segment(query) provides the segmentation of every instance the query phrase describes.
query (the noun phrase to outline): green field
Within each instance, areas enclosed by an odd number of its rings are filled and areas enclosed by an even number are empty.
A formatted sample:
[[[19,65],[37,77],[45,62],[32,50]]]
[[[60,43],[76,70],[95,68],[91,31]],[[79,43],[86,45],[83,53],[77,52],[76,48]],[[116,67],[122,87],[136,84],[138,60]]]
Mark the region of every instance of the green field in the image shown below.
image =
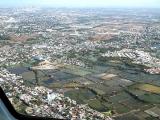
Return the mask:
[[[95,96],[95,94],[91,91],[87,89],[83,89],[79,88],[81,89],[75,90],[76,89],[69,91],[68,90],[65,94],[65,96],[70,97],[70,98],[75,100],[79,103],[81,104],[85,103],[90,99],[94,98]]]
[[[140,84],[136,86],[138,89],[149,92],[154,93],[160,94],[160,87],[158,86],[153,85],[149,84]]]
[[[141,84],[135,84],[128,87],[128,91],[134,96],[136,96],[136,98],[142,101],[150,103],[158,103],[159,105],[160,101],[160,95],[159,86],[155,86],[150,84],[145,84],[139,83]]]
[[[66,65],[65,68],[67,68],[62,71],[69,73],[80,76],[83,76],[94,73],[95,72],[97,72],[95,70],[83,68],[78,66],[72,65]]]
[[[107,107],[105,107],[99,99],[92,99],[94,100],[90,100],[88,103],[89,106],[94,109],[101,112],[105,112],[109,110]]]

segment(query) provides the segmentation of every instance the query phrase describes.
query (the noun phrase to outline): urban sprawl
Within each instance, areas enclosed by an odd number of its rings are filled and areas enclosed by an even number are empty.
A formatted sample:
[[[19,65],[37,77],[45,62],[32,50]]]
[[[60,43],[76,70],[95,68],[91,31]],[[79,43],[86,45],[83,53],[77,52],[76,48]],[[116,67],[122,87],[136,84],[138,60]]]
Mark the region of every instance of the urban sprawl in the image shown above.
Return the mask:
[[[0,84],[16,111],[22,114],[33,116],[50,117],[55,118],[77,120],[160,120],[160,10],[156,9],[119,9],[89,8],[84,9],[72,8],[32,8],[0,8]]]

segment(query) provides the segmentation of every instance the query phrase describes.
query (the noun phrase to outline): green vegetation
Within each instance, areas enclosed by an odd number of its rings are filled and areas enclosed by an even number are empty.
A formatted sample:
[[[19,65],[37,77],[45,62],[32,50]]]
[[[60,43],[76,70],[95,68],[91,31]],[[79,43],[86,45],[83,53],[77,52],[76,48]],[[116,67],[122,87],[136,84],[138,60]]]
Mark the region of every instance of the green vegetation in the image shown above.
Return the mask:
[[[159,86],[155,86],[150,84],[145,84],[139,83],[141,84],[135,84],[128,87],[128,92],[129,92],[138,99],[145,102],[154,103],[158,103],[158,104],[160,103],[160,99],[159,88],[160,88]]]
[[[71,83],[67,83],[63,85],[63,88],[72,88],[79,87],[77,88],[82,87],[84,86],[80,85],[80,83],[74,82],[69,82]]]
[[[124,105],[117,103],[113,105],[115,106],[113,107],[116,112],[120,114],[129,112],[131,109],[128,107]]]
[[[127,99],[131,98],[131,96],[125,92],[123,91],[118,94],[109,98],[110,101],[114,103],[118,103],[119,101],[123,101]]]
[[[90,99],[94,98],[95,96],[95,94],[91,91],[87,89],[81,89],[77,90],[71,90],[66,92],[65,95],[66,96],[70,97],[70,98],[75,100],[79,103],[81,103],[79,104],[85,103]]]
[[[106,92],[102,90],[104,89],[100,89],[95,87],[89,87],[89,89],[98,95],[104,95],[105,93]]]
[[[106,112],[104,112],[102,113],[106,116],[111,116],[112,115],[112,111],[110,110]]]
[[[9,36],[5,35],[0,35],[0,40],[10,40],[11,38]]]
[[[139,84],[135,87],[141,90],[147,91],[148,92],[160,94],[160,87],[159,86],[155,86],[150,84]]]
[[[108,111],[108,108],[105,107],[100,100],[96,99],[92,99],[94,100],[90,100],[88,103],[89,106],[94,109],[101,112],[105,112]]]
[[[145,102],[153,103],[157,103],[160,104],[160,95],[148,93],[143,94],[145,95],[138,96],[139,99]]]

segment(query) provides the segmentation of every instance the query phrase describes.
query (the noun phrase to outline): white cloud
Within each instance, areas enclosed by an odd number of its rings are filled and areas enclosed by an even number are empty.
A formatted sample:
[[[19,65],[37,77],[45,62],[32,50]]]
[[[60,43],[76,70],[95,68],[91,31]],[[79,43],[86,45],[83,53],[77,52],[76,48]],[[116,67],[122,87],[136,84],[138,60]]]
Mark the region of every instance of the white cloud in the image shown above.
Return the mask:
[[[61,7],[65,7],[63,6],[70,7],[68,6],[73,7],[102,7],[100,6],[104,7],[107,6],[116,7],[120,6],[120,7],[124,6],[129,7],[159,7],[160,9],[160,0],[0,0],[0,4],[1,6],[5,5],[9,5],[13,6],[18,5],[27,5],[44,6],[51,6],[56,7],[54,6]]]
[[[126,6],[133,7],[131,6],[136,7],[150,7],[159,6],[160,8],[160,1],[158,0],[39,0],[41,1],[41,5],[59,6],[81,6],[79,7],[86,6]]]

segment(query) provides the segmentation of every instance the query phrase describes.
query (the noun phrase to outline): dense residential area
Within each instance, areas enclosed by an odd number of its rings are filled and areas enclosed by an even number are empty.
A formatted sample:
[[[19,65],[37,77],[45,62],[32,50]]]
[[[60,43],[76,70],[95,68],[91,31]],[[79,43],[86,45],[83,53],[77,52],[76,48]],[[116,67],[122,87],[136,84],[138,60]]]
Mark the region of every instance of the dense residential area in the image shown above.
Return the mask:
[[[160,120],[160,10],[154,9],[134,9],[88,8],[84,9],[76,8],[32,8],[0,8],[0,84],[16,111],[26,115],[58,118],[62,119],[83,120]]]

